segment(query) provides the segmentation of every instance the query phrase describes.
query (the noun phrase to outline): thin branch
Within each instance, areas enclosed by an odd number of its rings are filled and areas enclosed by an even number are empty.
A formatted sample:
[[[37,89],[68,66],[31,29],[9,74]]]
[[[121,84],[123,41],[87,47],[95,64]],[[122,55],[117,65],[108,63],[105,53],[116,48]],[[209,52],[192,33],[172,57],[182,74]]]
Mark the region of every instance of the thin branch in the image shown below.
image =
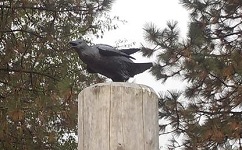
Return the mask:
[[[211,73],[208,74],[220,81],[223,85],[227,87],[231,87],[235,88],[235,86],[226,84],[224,81],[215,75],[214,75]]]
[[[242,115],[242,111],[238,112],[228,111],[219,111],[211,112],[199,110],[198,112],[197,110],[197,112],[205,114],[212,115],[225,114],[229,114],[238,115]]]
[[[9,69],[5,68],[0,68],[0,71],[11,72],[21,72],[19,73],[23,72],[24,73],[35,74],[48,77],[54,80],[58,81],[60,80],[50,75],[40,72],[35,71],[23,70],[11,69],[7,68]]]
[[[0,30],[0,32],[23,32],[31,34],[40,38],[41,38],[43,37],[38,34],[38,33],[31,31],[20,29],[17,29],[13,30]]]
[[[36,6],[22,6],[24,5],[20,6],[14,6],[4,5],[0,5],[1,10],[2,9],[4,8],[11,9],[23,9],[38,10],[43,11],[58,12],[62,12],[77,11],[81,12],[85,11],[87,12],[90,10],[86,9],[80,9],[80,7],[78,6],[74,7],[74,6],[68,9],[58,10],[58,11],[52,8],[48,8],[39,6],[40,7]]]

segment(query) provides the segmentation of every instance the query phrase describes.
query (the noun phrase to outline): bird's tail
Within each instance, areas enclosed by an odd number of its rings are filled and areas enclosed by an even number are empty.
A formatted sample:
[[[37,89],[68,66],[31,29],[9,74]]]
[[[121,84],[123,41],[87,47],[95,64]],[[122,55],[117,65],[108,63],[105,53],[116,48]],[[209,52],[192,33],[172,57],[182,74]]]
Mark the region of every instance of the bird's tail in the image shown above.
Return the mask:
[[[141,73],[152,67],[154,65],[151,63],[132,63],[129,71],[130,72],[130,76],[132,77],[137,74]]]

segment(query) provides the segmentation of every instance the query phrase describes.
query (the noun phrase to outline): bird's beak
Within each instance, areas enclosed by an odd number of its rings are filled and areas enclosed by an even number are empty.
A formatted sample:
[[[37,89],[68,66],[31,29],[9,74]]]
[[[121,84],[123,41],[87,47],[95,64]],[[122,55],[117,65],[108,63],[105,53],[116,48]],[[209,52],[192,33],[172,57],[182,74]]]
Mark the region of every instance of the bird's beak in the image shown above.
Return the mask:
[[[70,47],[76,47],[78,45],[77,42],[78,41],[72,41],[68,43],[72,46]]]

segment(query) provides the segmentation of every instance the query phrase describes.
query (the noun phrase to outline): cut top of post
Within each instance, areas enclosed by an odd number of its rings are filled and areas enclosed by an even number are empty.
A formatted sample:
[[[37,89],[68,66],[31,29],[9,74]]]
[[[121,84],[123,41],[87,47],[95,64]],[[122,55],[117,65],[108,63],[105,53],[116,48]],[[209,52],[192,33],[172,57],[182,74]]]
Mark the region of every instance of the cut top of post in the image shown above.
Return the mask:
[[[141,150],[158,150],[158,98],[153,89],[148,86],[130,83],[116,82],[109,83],[100,83],[86,88],[79,94],[78,101],[78,150],[132,150],[136,149]]]

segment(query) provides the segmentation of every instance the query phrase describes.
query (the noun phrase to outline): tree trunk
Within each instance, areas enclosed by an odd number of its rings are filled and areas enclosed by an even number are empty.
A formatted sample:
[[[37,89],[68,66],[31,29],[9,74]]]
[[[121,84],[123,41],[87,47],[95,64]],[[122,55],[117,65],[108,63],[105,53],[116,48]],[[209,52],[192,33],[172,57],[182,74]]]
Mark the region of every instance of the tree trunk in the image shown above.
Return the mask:
[[[153,90],[147,86],[128,83],[112,82],[110,83],[103,83],[94,85],[87,88],[80,93],[78,99],[78,150],[158,150],[158,100],[157,96]]]

